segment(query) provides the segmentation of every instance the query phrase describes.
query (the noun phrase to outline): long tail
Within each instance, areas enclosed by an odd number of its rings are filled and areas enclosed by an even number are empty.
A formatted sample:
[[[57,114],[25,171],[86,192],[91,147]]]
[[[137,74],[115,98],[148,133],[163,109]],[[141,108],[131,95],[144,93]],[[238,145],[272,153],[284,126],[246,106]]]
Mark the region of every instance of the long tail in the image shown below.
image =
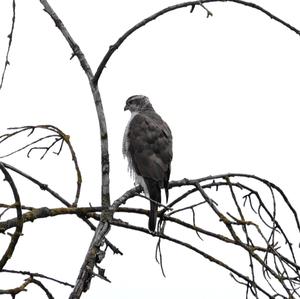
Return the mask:
[[[164,183],[163,186],[165,190],[166,199],[166,203],[168,203],[169,191],[169,184],[170,170],[170,166],[168,170],[166,173],[166,175],[164,179]]]
[[[144,178],[145,182],[146,183],[150,198],[153,201],[150,201],[150,211],[149,218],[148,227],[150,231],[154,232],[156,227],[157,217],[158,206],[157,203],[161,203],[161,195],[160,184],[157,182],[153,180],[148,178]]]

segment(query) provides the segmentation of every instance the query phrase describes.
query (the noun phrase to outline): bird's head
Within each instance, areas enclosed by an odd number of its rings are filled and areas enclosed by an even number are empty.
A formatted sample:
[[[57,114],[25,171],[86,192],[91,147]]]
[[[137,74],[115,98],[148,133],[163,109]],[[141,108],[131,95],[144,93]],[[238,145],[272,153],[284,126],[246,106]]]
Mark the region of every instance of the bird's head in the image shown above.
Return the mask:
[[[149,110],[153,110],[153,108],[148,98],[149,97],[147,97],[143,95],[136,95],[129,97],[126,102],[126,104],[124,108],[124,111],[128,110],[131,112],[139,112]]]

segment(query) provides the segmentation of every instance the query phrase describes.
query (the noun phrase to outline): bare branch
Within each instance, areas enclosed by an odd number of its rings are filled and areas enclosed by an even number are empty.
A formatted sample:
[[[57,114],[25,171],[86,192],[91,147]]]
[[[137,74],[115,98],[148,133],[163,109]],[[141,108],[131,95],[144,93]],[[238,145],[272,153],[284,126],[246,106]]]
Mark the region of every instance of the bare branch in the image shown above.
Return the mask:
[[[38,286],[38,288],[39,286],[41,290],[43,290],[46,295],[49,299],[54,299],[53,295],[50,292],[40,281],[32,278],[31,283],[32,283]]]
[[[13,289],[1,290],[0,288],[0,295],[7,294],[12,296],[12,298],[15,298],[16,295],[24,291],[27,291],[26,288],[31,282],[32,284],[32,280],[31,278],[27,278],[24,283],[20,286]]]
[[[26,275],[32,277],[36,277],[44,279],[55,282],[62,285],[70,287],[74,287],[74,285],[70,284],[71,283],[61,281],[39,273],[33,273],[29,271],[19,271],[6,269],[2,269],[1,272],[4,273],[18,274],[22,275]]]
[[[275,298],[270,293],[266,292],[264,288],[256,284],[256,282],[251,280],[250,278],[246,276],[234,269],[229,266],[223,262],[204,252],[188,243],[182,241],[164,234],[156,233],[155,233],[157,236],[161,238],[182,246],[187,248],[199,254],[206,259],[226,269],[232,273],[233,273],[244,280],[245,281],[250,284],[253,285],[270,299]],[[154,234],[150,232],[145,228],[140,227],[129,224],[116,219],[113,219],[111,223],[113,225],[137,231],[143,232],[143,233],[152,235]]]
[[[204,4],[208,3],[217,2],[231,2],[239,4],[250,7],[259,11],[265,14],[276,21],[280,23],[300,36],[300,32],[298,29],[279,18],[274,15],[260,6],[253,3],[240,0],[199,0],[197,1],[190,1],[170,6],[159,11],[141,21],[127,31],[118,39],[116,43],[110,46],[107,52],[100,63],[93,79],[94,83],[97,84],[101,75],[109,60],[114,53],[123,43],[129,36],[142,27],[158,18],[159,17],[165,14],[175,10],[191,6],[193,12],[194,7],[197,5],[203,6],[202,7],[207,10],[208,16],[213,14],[205,8]]]
[[[174,10],[186,7],[191,7],[191,13],[197,4],[205,9],[208,17],[213,14],[203,5],[214,2],[232,2],[253,8],[265,14],[299,35],[300,31],[256,4],[240,0],[205,0],[191,1],[171,6],[164,9],[141,21],[126,32],[111,46],[98,67],[94,75],[83,53],[72,37],[63,23],[46,0],[40,0],[46,13],[50,16],[72,49],[72,58],[76,56],[88,79],[97,112],[101,138],[101,170],[102,178],[100,207],[77,208],[82,180],[78,162],[68,136],[54,126],[33,126],[14,128],[15,132],[0,136],[0,143],[20,133],[29,132],[28,136],[32,135],[37,127],[50,130],[51,134],[28,144],[11,153],[15,153],[25,149],[29,149],[28,155],[34,150],[43,150],[42,159],[50,150],[57,154],[61,152],[63,143],[68,144],[75,166],[77,177],[77,190],[73,206],[46,185],[10,165],[0,163],[0,168],[11,187],[15,200],[14,204],[0,207],[4,209],[0,216],[3,216],[10,208],[17,208],[17,217],[0,222],[0,232],[5,233],[9,228],[16,227],[15,232],[12,236],[8,249],[0,261],[1,270],[13,253],[16,244],[22,232],[23,223],[34,220],[58,215],[75,214],[90,226],[95,231],[72,292],[69,298],[77,299],[89,289],[92,278],[97,277],[109,281],[105,274],[105,270],[99,265],[105,257],[108,247],[115,253],[121,254],[120,250],[107,240],[107,235],[110,229],[110,224],[135,230],[158,237],[157,250],[157,259],[164,275],[162,261],[161,240],[165,239],[189,249],[210,261],[229,271],[235,280],[246,287],[246,297],[250,293],[256,298],[263,294],[270,298],[289,298],[300,297],[298,291],[300,282],[299,277],[300,268],[296,260],[292,244],[277,220],[276,207],[277,196],[282,199],[293,215],[300,233],[300,225],[297,213],[281,189],[268,181],[252,175],[244,174],[231,174],[212,176],[195,180],[185,179],[170,183],[170,188],[188,186],[192,188],[179,196],[168,205],[163,207],[158,214],[160,219],[158,232],[151,233],[145,228],[136,226],[114,218],[114,213],[121,212],[148,215],[149,210],[121,207],[128,199],[139,195],[142,190],[140,186],[129,190],[111,204],[109,188],[109,159],[107,129],[103,107],[98,86],[99,79],[108,61],[113,54],[132,33],[159,17]],[[238,248],[249,256],[250,271],[241,272],[204,251],[191,244],[165,234],[165,228],[168,221],[185,228],[196,232],[200,238],[200,233],[221,243],[227,243]],[[50,209],[46,207],[38,209],[31,207],[22,207],[20,201],[17,189],[7,169],[12,170],[39,186],[43,190],[47,191],[62,202],[67,208]],[[216,220],[221,222],[221,226],[226,228],[227,235],[220,234],[208,231],[196,225],[196,214],[204,208],[212,210]],[[234,212],[223,210],[215,198],[205,191],[211,192],[212,187],[216,188],[216,192],[224,186],[229,187],[231,196],[230,200],[234,205]],[[3,290],[2,293],[14,296],[25,289],[30,283],[38,285],[49,298],[54,298],[49,290],[38,280],[33,277],[48,278],[28,273],[22,272],[14,273],[12,269],[10,273],[29,275],[24,284],[18,288],[8,291]],[[253,180],[261,183],[271,191],[272,208],[260,198],[259,193],[248,186],[240,182],[241,179]],[[257,282],[255,264],[262,268],[263,277],[269,286],[269,290]],[[246,200],[248,199],[252,212],[257,216],[258,222],[247,219],[244,212]],[[192,213],[192,219],[191,223],[172,217],[190,209]],[[187,203],[187,198],[197,191],[196,203]],[[285,250],[284,255],[279,251],[282,244],[278,240],[278,234],[284,242],[283,246]],[[253,235],[259,238],[263,245],[258,246],[254,241]],[[40,142],[49,138],[50,145],[44,146]],[[97,220],[98,224],[97,228],[90,222],[89,218]],[[238,190],[248,195],[242,195],[242,201],[238,196]],[[274,279],[281,287],[280,291],[273,284]],[[11,35],[13,31],[15,10],[13,13],[13,21]],[[8,54],[10,49],[11,39],[9,40]],[[29,210],[22,215],[22,209]],[[73,285],[56,281],[69,286]],[[185,206],[177,207],[179,203]],[[280,293],[286,291],[286,296]],[[170,213],[166,212],[175,209]],[[13,10],[15,4],[13,0]]]
[[[272,292],[265,290],[269,295],[273,292],[278,294],[272,282],[273,278],[282,285],[288,295],[297,294],[298,277],[300,268],[294,259],[292,245],[286,242],[287,248],[290,248],[291,259],[285,250],[285,256],[279,252],[280,248],[278,241],[274,238],[278,233],[282,234],[280,225],[274,217],[276,213],[269,211],[264,203],[255,190],[239,182],[233,182],[229,178],[251,178],[269,188],[270,183],[250,175],[228,174],[191,180],[185,179],[171,182],[170,189],[182,186],[197,186],[197,190],[202,190],[201,194],[205,201],[205,205],[201,197],[195,204],[187,203],[184,208],[175,209],[177,204],[183,204],[187,198],[187,191],[170,203],[175,211],[168,214],[162,212],[164,208],[159,212],[160,223],[164,229],[167,222],[172,222],[207,237],[236,246],[247,252],[249,256],[251,276],[251,282],[240,280],[254,297],[259,297],[260,292],[256,276],[255,262],[262,266],[265,279],[271,288]],[[104,236],[108,232],[104,231],[105,222],[100,222],[104,225],[98,241],[93,240],[83,265],[74,290],[72,294],[73,298],[79,298],[81,293],[89,288],[90,281],[95,276],[103,278],[103,269],[98,265],[105,256],[106,249],[111,248],[115,252],[119,253]],[[90,207],[84,208],[69,207],[53,209],[44,208],[31,210],[23,214],[23,223],[41,218],[67,214],[74,214],[84,219],[93,218],[99,221],[103,216],[98,214],[106,210],[102,207]],[[265,226],[272,231],[271,238],[265,236],[257,223],[247,220],[242,209],[244,205],[244,193],[256,195],[259,205],[255,204],[256,209],[266,209],[272,222],[276,226]],[[196,214],[207,204],[211,207],[217,216],[217,222],[220,218],[230,232],[231,237],[209,231],[197,226],[195,222]],[[221,211],[219,206],[215,200],[207,195],[204,189],[213,190],[218,187],[214,192],[219,192],[219,187],[230,187],[233,202],[239,212],[238,216],[233,215],[229,212],[225,213]],[[110,209],[110,213],[122,212],[148,215],[148,210],[125,207],[119,206],[125,203],[128,198],[136,196],[141,189],[137,187],[126,192],[114,202]],[[161,245],[164,233],[163,229],[151,234],[158,237],[157,258],[163,272]],[[188,209],[192,209],[194,215],[190,224],[172,216],[178,214]],[[258,246],[248,231],[247,226],[253,226],[266,245]],[[16,225],[17,218],[0,223],[0,232]],[[120,226],[126,227],[133,225],[114,219],[108,223]],[[233,188],[243,191],[239,200]],[[237,228],[241,226],[246,237],[245,241]],[[100,274],[95,274],[94,268],[101,269]],[[272,201],[276,200],[274,191],[271,195]],[[149,233],[147,229],[141,228],[140,231]],[[194,188],[189,190],[188,195],[193,193]],[[271,258],[275,260],[273,264],[269,262]],[[249,277],[248,273],[242,273],[242,275]],[[254,215],[259,216],[254,209]],[[192,248],[198,248],[190,243]],[[98,243],[99,247],[92,245]],[[272,204],[272,209],[277,206]],[[103,250],[104,243],[107,247]]]
[[[0,143],[4,142],[11,138],[15,137],[20,134],[25,133],[29,131],[27,137],[32,136],[34,132],[38,129],[49,131],[56,134],[50,134],[43,137],[40,137],[29,143],[7,154],[0,157],[0,158],[4,158],[29,148],[27,155],[28,158],[30,154],[33,150],[43,150],[44,152],[41,156],[42,160],[48,152],[59,142],[61,142],[60,146],[57,152],[53,151],[54,154],[59,155],[62,149],[63,143],[66,143],[69,149],[71,156],[72,160],[74,164],[77,177],[77,186],[76,193],[73,205],[77,206],[80,195],[82,181],[82,177],[77,157],[73,147],[70,140],[70,136],[66,134],[58,128],[52,125],[35,125],[33,126],[28,126],[9,128],[14,132],[7,134],[3,134],[0,138]],[[37,146],[33,147],[31,146],[36,145],[47,139],[53,139],[54,137],[54,141],[49,145],[45,146]]]
[[[79,46],[74,40],[61,20],[46,0],[40,0],[40,2],[43,6],[46,13],[48,13],[54,22],[56,26],[60,31],[68,43],[73,52],[72,56],[73,55],[77,57],[80,63],[82,68],[85,72],[88,78],[92,78],[92,71],[84,55]]]
[[[0,85],[0,90],[2,89],[4,81],[4,79],[6,71],[8,65],[10,65],[9,58],[10,51],[12,42],[15,25],[16,9],[16,5],[15,0],[13,0],[12,3],[12,11],[13,11],[11,28],[10,32],[8,36],[9,42],[8,41],[8,46],[6,54],[6,57],[2,74]]]
[[[47,0],[40,0],[40,2],[43,6],[45,11],[52,19],[57,27],[65,38],[71,48],[73,52],[73,56],[77,56],[82,68],[84,71],[89,81],[90,87],[93,95],[95,106],[97,112],[100,131],[101,141],[101,156],[102,188],[101,195],[102,205],[107,208],[110,206],[109,178],[109,162],[108,139],[107,129],[104,111],[100,94],[97,84],[94,83],[93,76],[94,78],[91,68],[79,46],[78,46],[61,20],[49,4]],[[75,200],[75,206],[77,203]]]
[[[205,10],[207,14],[207,18],[209,18],[211,16],[212,17],[213,16],[212,12],[205,7],[203,3],[203,0],[199,0],[199,5]],[[192,13],[193,9],[193,7],[191,10]]]
[[[6,251],[2,257],[0,261],[0,269],[1,271],[7,262],[12,256],[15,248],[20,237],[22,233],[23,224],[22,219],[22,212],[20,198],[18,192],[18,191],[12,178],[2,163],[0,163],[0,168],[4,175],[5,179],[9,184],[11,188],[15,200],[15,204],[17,215],[17,219],[16,228],[14,234],[12,235],[10,243]]]
[[[34,279],[33,276],[29,276],[22,285],[13,289],[4,290],[0,290],[0,295],[4,294],[8,294],[12,296],[12,298],[13,298],[17,297],[15,296],[22,292],[27,291],[26,287],[30,285],[30,284],[34,284],[38,286],[46,295],[49,299],[54,299],[53,295],[50,292],[43,284],[43,283],[38,280]]]
[[[93,238],[83,264],[81,268],[74,288],[69,298],[74,299],[80,298],[82,293],[87,291],[89,289],[91,280],[94,274],[93,269],[96,264],[101,262],[105,255],[103,251],[99,248],[103,245],[103,241],[110,229],[110,225],[106,222],[100,221]]]
[[[2,163],[6,168],[11,170],[27,179],[38,186],[41,190],[46,191],[52,195],[53,197],[57,199],[66,206],[71,206],[71,204],[65,199],[55,191],[48,186],[47,184],[43,183],[22,171],[11,165],[6,163]]]
[[[143,198],[149,201],[149,202],[153,202],[157,204],[159,208],[160,207],[165,207],[163,208],[170,211],[174,210],[172,208],[165,205],[161,203],[158,203],[150,198],[150,197],[145,196],[141,194],[137,193],[136,195],[139,197]]]

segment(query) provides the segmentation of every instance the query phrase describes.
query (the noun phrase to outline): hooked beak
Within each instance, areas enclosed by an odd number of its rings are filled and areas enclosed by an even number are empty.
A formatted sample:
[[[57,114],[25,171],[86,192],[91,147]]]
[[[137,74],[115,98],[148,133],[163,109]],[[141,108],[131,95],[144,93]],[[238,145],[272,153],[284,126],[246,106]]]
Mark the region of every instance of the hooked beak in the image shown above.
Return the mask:
[[[129,109],[129,106],[126,104],[124,108],[124,112],[125,111]]]

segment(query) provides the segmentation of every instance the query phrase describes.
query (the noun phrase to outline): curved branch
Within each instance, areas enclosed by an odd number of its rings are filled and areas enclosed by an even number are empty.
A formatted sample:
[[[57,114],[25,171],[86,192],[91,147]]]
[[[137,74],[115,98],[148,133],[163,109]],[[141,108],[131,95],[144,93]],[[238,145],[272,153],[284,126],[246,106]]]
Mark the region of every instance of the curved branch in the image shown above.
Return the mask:
[[[169,205],[174,207],[176,204],[183,203],[188,196],[198,190],[206,201],[206,206],[210,206],[217,215],[217,221],[221,220],[231,234],[230,238],[225,235],[203,229],[195,224],[195,216],[196,210],[204,205],[202,199],[198,199],[196,204],[187,203],[187,206],[168,213],[166,209],[160,209],[159,216],[164,227],[167,222],[171,222],[191,230],[218,241],[237,246],[246,252],[249,256],[251,261],[250,266],[252,273],[251,281],[255,282],[250,287],[247,281],[242,283],[254,293],[259,290],[254,273],[254,262],[260,266],[263,270],[264,276],[271,289],[275,292],[270,277],[274,277],[276,281],[281,284],[289,295],[293,293],[298,294],[297,288],[299,271],[300,269],[294,257],[292,245],[285,235],[284,232],[275,218],[274,211],[269,211],[257,192],[246,185],[228,179],[234,177],[252,179],[264,184],[268,189],[272,185],[272,189],[276,190],[276,185],[252,175],[242,174],[226,174],[224,175],[210,176],[194,180],[183,179],[179,181],[171,182],[170,186],[173,188],[181,186],[187,186],[191,185],[193,188],[185,192],[180,196],[172,201]],[[82,267],[72,294],[70,298],[79,298],[83,292],[88,289],[91,278],[98,275],[92,271],[94,265],[96,265],[105,257],[105,250],[101,249],[106,235],[109,229],[109,223],[116,225],[116,223],[120,224],[129,225],[120,220],[113,219],[113,221],[104,222],[100,221],[101,224],[100,231],[96,233],[92,242],[84,263]],[[104,216],[98,214],[106,210],[102,206],[94,207],[78,208],[74,207],[51,209],[45,208],[33,209],[28,212],[23,214],[23,222],[31,221],[41,218],[67,214],[75,214],[84,219],[93,218],[99,221]],[[239,190],[243,190],[242,195],[246,192],[249,198],[249,192],[255,196],[258,205],[257,209],[263,208],[269,216],[273,225],[268,225],[261,219],[266,229],[271,230],[271,237],[265,237],[266,230],[260,228],[260,224],[250,221],[243,217],[243,208],[240,199],[244,202],[245,195],[238,198],[233,189],[233,187]],[[239,212],[239,216],[235,216],[225,211],[222,211],[218,204],[202,190],[207,189],[216,188],[216,192],[223,186],[229,187],[231,192],[231,199]],[[136,196],[141,191],[141,187],[136,187],[129,190],[116,200],[109,210],[112,214],[120,212],[148,215],[148,210],[124,207],[120,207],[129,198]],[[188,209],[193,209],[193,219],[192,224],[170,216]],[[276,232],[282,233],[288,247],[290,252],[283,255],[278,251],[281,245],[275,237]],[[17,219],[15,218],[0,223],[0,231],[4,231],[7,229],[16,225]],[[256,240],[257,236],[262,238],[264,245],[256,244]],[[261,217],[252,206],[251,210],[257,217]],[[246,227],[251,227],[246,235],[246,241],[244,241]],[[162,230],[154,235],[159,237],[164,234]],[[272,198],[275,202],[275,194],[272,190]],[[187,244],[189,245],[196,248],[193,244]],[[235,272],[234,277],[239,277]],[[276,209],[273,203],[272,209]],[[268,262],[271,258],[274,262]],[[142,229],[148,233],[147,229]],[[247,274],[242,274],[248,277]]]
[[[22,212],[20,198],[18,192],[18,191],[12,178],[2,163],[0,163],[0,168],[4,175],[5,179],[9,184],[13,193],[15,201],[15,205],[17,213],[17,219],[16,228],[14,234],[12,235],[10,243],[6,251],[2,257],[0,261],[0,270],[2,270],[6,263],[12,256],[15,248],[20,237],[22,233],[23,224],[22,217]]]
[[[201,183],[206,181],[209,180],[215,180],[228,177],[234,177],[249,178],[260,182],[264,184],[269,187],[271,186],[271,187],[279,193],[288,207],[292,212],[299,232],[300,232],[300,223],[298,215],[296,211],[291,204],[283,190],[275,184],[265,179],[259,177],[255,175],[246,174],[242,173],[224,173],[226,174],[212,175],[197,179],[184,179],[176,181],[171,181],[169,185],[171,187],[169,188],[185,186],[189,185],[193,186],[197,183]]]
[[[17,297],[15,296],[22,292],[27,291],[26,286],[27,288],[30,284],[34,284],[38,286],[46,295],[48,299],[54,299],[53,295],[50,292],[40,281],[35,279],[31,276],[29,276],[21,286],[12,289],[2,290],[0,288],[0,295],[5,294],[11,295],[13,299],[14,298]]]
[[[48,298],[49,299],[54,299],[53,295],[50,292],[44,285],[43,283],[38,280],[31,278],[31,283],[35,284],[36,285],[45,293]]]
[[[167,235],[163,233],[155,233],[156,236],[187,248],[195,252],[211,262],[212,262],[223,268],[227,269],[227,270],[241,278],[247,283],[256,288],[269,298],[274,298],[273,295],[269,294],[264,288],[260,286],[254,281],[247,276],[244,275],[233,268],[229,266],[220,260],[217,259],[203,251],[195,247],[188,243],[184,242],[180,240]],[[152,235],[154,234],[145,228],[133,225],[116,219],[113,219],[111,222],[112,225],[129,229],[145,233],[146,234]]]
[[[109,159],[108,140],[108,136],[105,116],[102,101],[98,87],[93,80],[94,76],[90,66],[83,53],[78,45],[74,40],[61,20],[49,4],[47,0],[40,0],[40,2],[43,6],[45,12],[49,14],[53,21],[64,37],[73,51],[72,57],[77,56],[82,68],[87,76],[93,96],[99,124],[101,141],[101,170],[102,174],[101,195],[102,206],[108,208],[110,205],[109,177],[109,165],[110,167]]]
[[[159,17],[168,13],[175,10],[191,6],[192,8],[191,13],[196,5],[200,5],[201,6],[206,3],[219,2],[231,2],[247,6],[260,11],[281,24],[294,32],[300,36],[300,32],[298,29],[279,18],[260,6],[253,3],[240,0],[199,0],[197,1],[190,1],[178,4],[165,8],[143,20],[138,23],[127,31],[118,39],[116,43],[110,46],[109,49],[103,58],[99,66],[98,67],[93,79],[94,84],[98,84],[99,79],[107,63],[111,57],[114,53],[122,44],[129,36],[142,27],[158,18]]]
[[[72,160],[73,161],[77,177],[77,186],[76,193],[73,205],[76,206],[78,202],[80,195],[82,181],[82,177],[77,157],[73,147],[70,140],[70,136],[66,134],[61,130],[55,126],[51,125],[29,125],[31,126],[26,126],[9,128],[9,130],[13,130],[13,132],[8,134],[9,133],[3,134],[5,135],[0,136],[0,143],[4,142],[11,138],[16,136],[19,134],[25,133],[29,131],[28,137],[34,133],[36,129],[40,129],[50,131],[56,133],[41,137],[7,154],[0,157],[3,158],[7,157],[24,150],[30,148],[27,154],[28,158],[32,150],[43,149],[45,153],[41,156],[41,160],[47,154],[49,150],[53,147],[59,142],[61,143],[58,151],[52,152],[58,156],[61,152],[64,143],[66,143],[70,152]],[[40,146],[30,147],[39,143],[44,140],[51,138],[55,138],[51,145],[39,147]]]

